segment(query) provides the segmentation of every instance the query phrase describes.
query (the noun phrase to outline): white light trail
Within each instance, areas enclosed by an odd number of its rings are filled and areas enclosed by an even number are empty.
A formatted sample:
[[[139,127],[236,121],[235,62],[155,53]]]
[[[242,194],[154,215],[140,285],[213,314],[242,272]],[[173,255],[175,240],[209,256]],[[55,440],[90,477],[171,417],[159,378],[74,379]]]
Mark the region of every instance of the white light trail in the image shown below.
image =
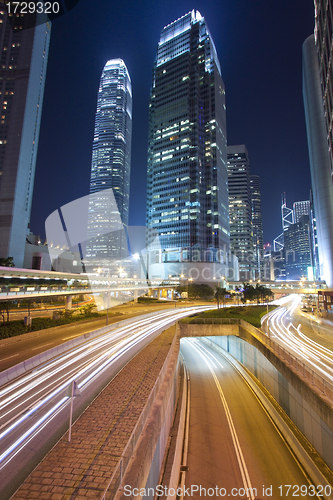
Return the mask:
[[[68,400],[68,396],[64,397],[60,394],[67,389],[71,382],[75,380],[82,391],[103,372],[116,362],[120,357],[160,329],[165,328],[181,318],[213,307],[199,306],[198,307],[167,311],[148,318],[136,320],[132,323],[118,328],[86,342],[43,364],[36,369],[2,388],[0,396],[5,396],[2,400],[0,407],[0,418],[6,422],[0,427],[5,428],[0,434],[0,440],[5,439],[10,442],[0,456],[1,469],[11,461],[14,456],[27,445],[29,441],[47,425],[50,420],[64,408]],[[37,411],[45,411],[44,415],[26,428],[29,421],[34,418]],[[48,408],[51,402],[54,403],[52,408]]]
[[[298,296],[292,299],[291,305],[278,308],[270,314],[268,322],[270,332],[273,332],[280,342],[287,347],[287,350],[295,352],[296,356],[303,359],[305,364],[309,365],[312,370],[318,373],[330,382],[333,382],[333,352],[311,339],[301,332],[301,324],[296,327],[288,317],[292,317],[301,300]]]

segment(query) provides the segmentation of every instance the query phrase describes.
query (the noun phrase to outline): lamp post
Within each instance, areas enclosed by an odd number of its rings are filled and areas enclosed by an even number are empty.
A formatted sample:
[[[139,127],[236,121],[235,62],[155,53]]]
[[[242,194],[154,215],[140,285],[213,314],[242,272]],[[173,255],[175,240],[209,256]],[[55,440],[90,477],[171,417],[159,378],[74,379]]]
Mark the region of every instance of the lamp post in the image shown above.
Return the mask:
[[[107,298],[107,307],[106,322],[106,326],[108,326],[109,320],[109,315],[108,311],[109,309],[110,291],[110,269],[108,269],[108,281]]]

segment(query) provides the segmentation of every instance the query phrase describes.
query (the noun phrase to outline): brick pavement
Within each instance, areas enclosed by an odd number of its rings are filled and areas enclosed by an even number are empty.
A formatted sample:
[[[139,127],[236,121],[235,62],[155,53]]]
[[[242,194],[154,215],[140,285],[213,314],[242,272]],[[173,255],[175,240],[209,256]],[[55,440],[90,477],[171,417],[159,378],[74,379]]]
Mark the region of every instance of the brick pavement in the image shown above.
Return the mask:
[[[51,499],[56,500],[100,498],[108,483],[148,398],[169,351],[175,332],[175,325],[161,334],[132,359],[97,398],[75,423],[72,429],[72,441],[68,444],[68,432],[64,436],[35,469],[12,497],[13,500]]]

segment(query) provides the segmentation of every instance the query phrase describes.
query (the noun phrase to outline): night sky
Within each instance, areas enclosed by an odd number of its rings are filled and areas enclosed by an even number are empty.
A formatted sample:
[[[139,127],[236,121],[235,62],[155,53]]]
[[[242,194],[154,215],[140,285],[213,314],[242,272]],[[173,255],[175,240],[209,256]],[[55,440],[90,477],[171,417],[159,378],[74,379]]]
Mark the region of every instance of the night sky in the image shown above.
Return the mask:
[[[313,33],[314,21],[313,0],[207,0],[203,1],[171,0],[81,0],[71,12],[53,21],[43,108],[30,230],[44,237],[44,221],[50,213],[65,204],[89,193],[91,156],[98,87],[102,69],[108,59],[123,58],[131,76],[133,92],[133,116],[130,215],[130,225],[145,225],[147,144],[148,138],[148,105],[152,71],[161,28],[195,8],[205,17],[216,46],[226,90],[228,144],[246,144],[249,153],[251,173],[260,175],[261,182],[264,242],[272,241],[281,231],[280,205],[282,192],[286,192],[288,207],[295,201],[309,199],[310,175],[302,93],[302,42]]]

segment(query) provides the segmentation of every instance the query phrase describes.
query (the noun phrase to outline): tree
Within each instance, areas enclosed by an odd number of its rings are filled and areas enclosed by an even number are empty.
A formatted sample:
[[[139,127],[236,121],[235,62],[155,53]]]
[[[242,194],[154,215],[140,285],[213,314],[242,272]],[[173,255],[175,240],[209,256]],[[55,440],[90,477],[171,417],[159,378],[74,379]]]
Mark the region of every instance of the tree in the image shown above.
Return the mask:
[[[9,257],[5,258],[0,258],[0,266],[5,267],[15,267],[14,260],[13,262],[13,257]]]
[[[223,305],[224,307],[224,301],[225,297],[228,293],[227,289],[222,287],[217,286],[216,289],[216,291],[214,297],[215,297],[217,301],[217,306],[219,310],[220,301],[220,298],[222,298]]]
[[[188,292],[188,298],[197,298],[201,299],[208,298],[212,298],[214,294],[214,291],[209,285],[205,284],[190,284],[187,286],[181,286],[177,287],[177,291],[180,295],[183,292]]]
[[[243,286],[243,296],[242,301],[245,303],[247,300],[252,301],[255,299],[256,295],[256,291],[254,287],[248,283],[244,283]]]
[[[244,282],[243,302],[246,302],[247,300],[252,301],[256,300],[258,305],[259,305],[261,300],[262,302],[266,301],[266,303],[269,297],[273,297],[273,293],[272,290],[262,285],[257,283],[255,288],[254,286],[247,283],[245,284]]]

